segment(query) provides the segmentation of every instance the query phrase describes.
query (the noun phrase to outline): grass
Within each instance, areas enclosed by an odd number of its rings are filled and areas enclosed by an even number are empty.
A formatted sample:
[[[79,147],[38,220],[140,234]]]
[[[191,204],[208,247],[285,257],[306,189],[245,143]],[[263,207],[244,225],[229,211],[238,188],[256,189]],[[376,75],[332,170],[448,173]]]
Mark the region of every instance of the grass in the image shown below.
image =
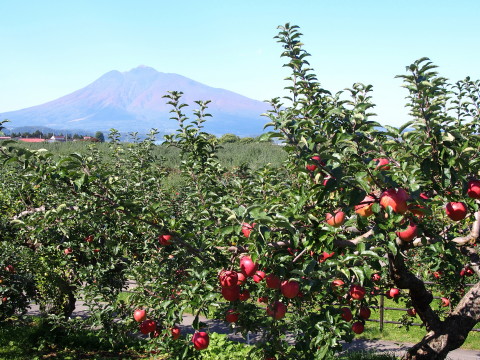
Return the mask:
[[[384,340],[393,341],[401,343],[416,343],[422,339],[426,332],[425,327],[413,326],[406,327],[402,325],[385,323],[384,326],[383,332],[380,331],[380,324],[376,322],[367,322],[366,324],[364,333],[356,337],[358,338],[372,340]],[[480,332],[470,332],[469,336],[461,347],[463,349],[480,349]],[[385,310],[384,315],[384,319],[388,321],[400,321],[406,312],[398,310]],[[397,304],[393,300],[385,299],[384,307],[392,307],[401,308],[405,307],[401,302]],[[372,309],[372,314],[370,319],[379,319],[379,309]],[[416,323],[420,323],[421,321],[418,316],[411,319]],[[480,327],[477,323],[477,328]]]

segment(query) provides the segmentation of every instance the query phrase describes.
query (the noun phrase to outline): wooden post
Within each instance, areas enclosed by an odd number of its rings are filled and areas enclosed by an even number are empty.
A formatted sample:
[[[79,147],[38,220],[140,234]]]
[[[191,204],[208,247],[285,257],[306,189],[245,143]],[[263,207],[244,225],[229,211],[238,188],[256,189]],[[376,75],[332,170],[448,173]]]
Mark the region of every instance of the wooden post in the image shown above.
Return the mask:
[[[380,294],[380,307],[379,305],[380,311],[380,315],[379,313],[380,319],[380,332],[383,332],[384,324],[384,294]]]

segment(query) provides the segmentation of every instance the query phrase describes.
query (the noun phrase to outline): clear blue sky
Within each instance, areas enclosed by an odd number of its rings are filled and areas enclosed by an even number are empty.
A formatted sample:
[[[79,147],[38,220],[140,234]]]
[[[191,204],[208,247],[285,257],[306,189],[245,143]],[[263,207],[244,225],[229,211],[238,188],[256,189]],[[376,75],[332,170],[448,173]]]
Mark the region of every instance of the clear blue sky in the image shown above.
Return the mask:
[[[474,0],[394,0],[342,0],[302,0],[184,1],[142,0],[30,0],[16,1],[0,0],[0,113],[40,104],[67,94],[85,86],[110,70],[126,71],[141,64],[150,66],[162,72],[177,73],[214,87],[224,88],[258,100],[264,100],[283,95],[284,79],[288,74],[279,55],[282,49],[273,39],[277,32],[277,25],[288,23],[300,25],[306,50],[312,54],[310,61],[324,87],[335,92],[358,82],[368,83],[374,86],[373,96],[379,123],[399,125],[407,120],[404,105],[406,92],[401,87],[401,81],[393,76],[405,73],[405,66],[426,55],[439,67],[440,74],[452,80],[459,80],[469,75],[474,79],[480,78],[480,0]]]

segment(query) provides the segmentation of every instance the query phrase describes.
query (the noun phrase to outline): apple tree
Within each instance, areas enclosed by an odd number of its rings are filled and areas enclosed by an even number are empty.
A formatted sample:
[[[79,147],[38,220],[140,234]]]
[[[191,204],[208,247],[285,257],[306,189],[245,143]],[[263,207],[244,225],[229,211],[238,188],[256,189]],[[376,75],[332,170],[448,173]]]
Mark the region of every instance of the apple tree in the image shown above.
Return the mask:
[[[197,101],[193,121],[185,117],[181,93],[173,91],[165,96],[179,125],[177,132],[167,137],[165,144],[180,149],[181,168],[171,168],[153,154],[155,130],[142,142],[135,135],[131,144],[120,144],[118,131],[111,131],[109,153],[101,153],[97,144],[90,145],[86,153],[57,156],[45,151],[30,151],[9,142],[2,144],[0,154],[5,168],[0,196],[2,239],[2,267],[12,258],[19,263],[18,277],[7,280],[18,289],[17,310],[24,309],[28,300],[36,300],[53,325],[74,331],[80,326],[97,329],[98,336],[114,345],[134,333],[142,334],[147,350],[169,352],[172,358],[200,358],[210,339],[202,316],[224,320],[243,335],[258,332],[255,352],[265,359],[325,359],[341,350],[341,341],[362,333],[378,294],[385,291],[394,299],[403,294],[425,325],[427,336],[407,352],[406,359],[441,359],[461,345],[479,318],[478,251],[476,245],[480,232],[478,148],[480,83],[467,78],[452,85],[439,75],[426,57],[414,62],[401,77],[407,90],[411,120],[399,128],[383,126],[373,120],[372,86],[358,83],[336,94],[322,88],[309,64],[298,27],[285,24],[277,36],[290,72],[287,98],[271,100],[272,110],[267,114],[271,131],[261,138],[265,140],[279,139],[289,156],[282,168],[267,166],[254,171],[246,165],[228,169],[217,160],[218,140],[203,131],[208,102]],[[70,319],[78,299],[88,305],[91,315],[85,319]],[[186,313],[194,314],[194,335],[182,333],[179,325]],[[439,292],[448,300],[449,310],[442,309],[431,291]],[[433,279],[437,284],[432,291],[424,281]],[[478,283],[469,289],[465,287],[466,281]],[[13,272],[0,270],[1,278]]]
[[[272,136],[280,133],[291,156],[292,163],[299,169],[306,165],[311,177],[311,189],[323,210],[340,211],[353,215],[340,230],[328,234],[335,249],[346,247],[354,248],[357,261],[373,268],[388,265],[388,282],[407,293],[411,303],[426,327],[427,336],[407,352],[406,359],[444,359],[449,351],[461,346],[470,331],[479,320],[479,283],[468,289],[464,288],[466,274],[478,276],[478,251],[476,245],[479,236],[480,214],[478,207],[479,165],[478,150],[480,145],[478,135],[480,82],[467,78],[452,85],[435,71],[435,67],[428,58],[419,59],[407,68],[407,74],[400,76],[408,93],[408,105],[412,119],[399,128],[388,126],[383,127],[372,121],[371,86],[356,84],[346,90],[351,99],[343,99],[341,93],[332,94],[322,88],[308,67],[307,54],[302,48],[297,27],[286,25],[277,37],[284,47],[283,56],[290,60],[287,66],[292,69],[289,104],[282,107],[279,99],[274,99],[275,110],[270,115],[276,131]],[[437,311],[432,293],[425,285],[426,276],[416,276],[417,269],[411,267],[408,260],[411,253],[415,253],[423,264],[437,273],[438,291],[442,291],[452,304],[451,310],[443,315]],[[361,252],[365,248],[379,255],[361,259]],[[361,273],[354,273],[360,283],[366,281]]]

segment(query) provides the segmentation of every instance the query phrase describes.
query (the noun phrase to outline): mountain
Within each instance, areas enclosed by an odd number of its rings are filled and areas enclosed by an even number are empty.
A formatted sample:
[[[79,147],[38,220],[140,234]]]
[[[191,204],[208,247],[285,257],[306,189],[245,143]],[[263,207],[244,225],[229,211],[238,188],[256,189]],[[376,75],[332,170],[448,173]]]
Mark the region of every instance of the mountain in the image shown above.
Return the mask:
[[[126,72],[110,71],[89,85],[72,93],[47,103],[15,111],[0,113],[0,119],[9,119],[8,127],[33,126],[44,126],[57,129],[82,129],[90,132],[109,131],[112,127],[122,132],[133,132],[146,133],[152,128],[156,128],[163,133],[173,133],[178,127],[176,121],[169,119],[171,107],[163,96],[169,91],[183,91],[182,103],[187,103],[190,107],[181,109],[193,120],[192,111],[198,108],[195,100],[211,100],[207,110],[213,116],[207,118],[204,130],[218,136],[225,133],[233,133],[240,136],[259,135],[268,119],[261,116],[269,107],[266,103],[248,98],[227,90],[208,86],[177,74],[159,72],[150,67],[140,66]]]

